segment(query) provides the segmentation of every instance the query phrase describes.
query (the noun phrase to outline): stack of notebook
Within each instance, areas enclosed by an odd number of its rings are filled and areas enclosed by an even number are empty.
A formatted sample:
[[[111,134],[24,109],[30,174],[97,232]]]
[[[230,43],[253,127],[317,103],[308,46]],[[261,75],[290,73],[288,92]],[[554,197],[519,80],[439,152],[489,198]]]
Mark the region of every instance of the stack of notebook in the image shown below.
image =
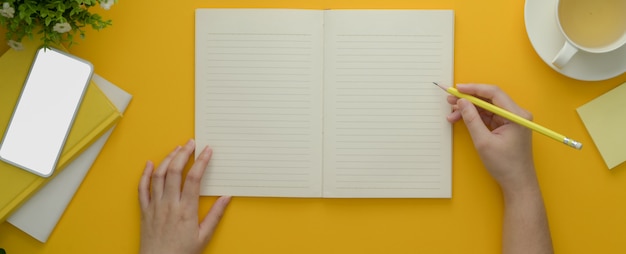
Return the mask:
[[[82,102],[71,131],[67,139],[55,173],[50,178],[43,178],[15,167],[4,162],[0,162],[0,222],[8,221],[40,241],[45,242],[83,178],[100,151],[113,127],[119,120],[130,100],[131,96],[95,74]],[[21,51],[9,50],[0,57],[0,133],[4,132],[8,124],[38,46],[34,41],[24,41],[25,49]],[[46,190],[38,191],[45,186]]]

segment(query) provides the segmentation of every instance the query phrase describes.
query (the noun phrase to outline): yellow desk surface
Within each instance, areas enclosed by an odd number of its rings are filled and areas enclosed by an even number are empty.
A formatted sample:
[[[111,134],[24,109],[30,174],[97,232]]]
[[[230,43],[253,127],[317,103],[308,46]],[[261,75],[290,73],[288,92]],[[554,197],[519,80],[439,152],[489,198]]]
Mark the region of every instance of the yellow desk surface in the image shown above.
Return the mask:
[[[137,198],[137,184],[146,160],[160,160],[175,146],[194,136],[194,9],[204,7],[238,7],[330,9],[452,9],[456,11],[455,32],[455,82],[476,82],[498,84],[524,107],[532,112],[537,122],[585,143],[581,152],[538,134],[534,135],[535,156],[538,176],[545,200],[556,253],[626,253],[626,164],[611,170],[607,169],[575,110],[579,106],[626,81],[626,75],[599,82],[586,82],[570,79],[554,71],[542,61],[532,48],[524,24],[524,0],[424,0],[420,1],[398,0],[375,1],[367,0],[234,0],[228,1],[202,0],[168,1],[120,0],[109,12],[98,11],[114,21],[114,26],[99,32],[89,31],[86,40],[71,48],[71,52],[94,63],[96,72],[134,95],[131,105],[75,196],[47,243],[41,244],[7,223],[0,224],[0,246],[10,254],[21,253],[136,253],[139,245],[139,208]],[[465,126],[458,124],[454,126],[453,199],[340,199],[234,198],[206,252],[217,253],[499,253],[501,246],[502,197],[498,187],[484,169],[474,149]],[[201,213],[205,214],[214,200],[214,197],[201,197]],[[2,42],[0,53],[8,48]]]

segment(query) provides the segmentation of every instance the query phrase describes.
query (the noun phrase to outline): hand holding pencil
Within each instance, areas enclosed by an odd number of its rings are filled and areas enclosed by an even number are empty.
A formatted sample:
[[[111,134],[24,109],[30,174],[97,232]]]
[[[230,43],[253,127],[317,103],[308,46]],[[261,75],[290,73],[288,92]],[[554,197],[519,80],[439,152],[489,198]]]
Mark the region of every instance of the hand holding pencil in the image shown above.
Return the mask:
[[[448,121],[453,122],[464,121],[483,164],[499,185],[503,195],[504,207],[502,253],[514,252],[535,253],[553,253],[551,237],[540,188],[536,174],[532,150],[532,130],[524,125],[515,123],[503,116],[501,111],[492,109],[496,107],[520,118],[530,122],[532,115],[527,111],[518,106],[510,97],[496,86],[482,85],[458,85],[457,89],[447,89],[452,95],[448,96],[448,101],[453,107],[453,112],[448,115]],[[479,99],[473,96],[479,97],[485,100]],[[475,104],[475,100],[481,100]]]
[[[533,122],[532,121],[514,113],[468,94],[461,92],[455,88],[451,87],[447,88],[434,82],[433,83],[445,91],[457,98],[465,99],[477,106],[489,112],[497,115],[503,118],[545,135],[553,139],[569,146],[580,150],[582,147],[581,143]],[[503,100],[512,102],[509,97],[502,93],[509,100]],[[449,100],[456,102],[455,98],[449,98]],[[519,107],[513,103],[513,107],[519,109]]]

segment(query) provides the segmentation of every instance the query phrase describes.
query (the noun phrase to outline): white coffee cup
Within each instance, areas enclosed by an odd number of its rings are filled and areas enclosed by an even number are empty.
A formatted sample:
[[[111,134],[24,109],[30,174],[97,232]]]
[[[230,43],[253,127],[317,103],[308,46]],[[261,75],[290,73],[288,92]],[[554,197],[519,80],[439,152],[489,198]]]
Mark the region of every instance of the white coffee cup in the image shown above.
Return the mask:
[[[563,68],[577,52],[582,51],[590,53],[607,53],[618,49],[626,44],[626,0],[556,0],[556,14],[557,22],[560,30],[566,39],[564,45],[552,61],[552,64],[558,68]]]

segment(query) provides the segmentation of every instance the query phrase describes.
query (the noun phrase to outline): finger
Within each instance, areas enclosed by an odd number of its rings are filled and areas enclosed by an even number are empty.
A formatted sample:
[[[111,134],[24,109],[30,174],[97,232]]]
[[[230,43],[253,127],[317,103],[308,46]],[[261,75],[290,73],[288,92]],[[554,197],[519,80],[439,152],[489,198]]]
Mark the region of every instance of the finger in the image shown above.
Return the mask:
[[[224,213],[226,208],[230,202],[231,198],[230,196],[222,196],[214,203],[212,207],[203,220],[200,224],[199,230],[199,234],[200,239],[202,239],[205,244],[210,240],[214,232]]]
[[[455,96],[451,95],[448,95],[447,98],[446,97],[448,103],[452,105],[455,105],[457,102],[459,98]]]
[[[460,120],[462,119],[461,111],[457,109],[454,109],[447,117],[447,121],[451,123],[455,123]]]
[[[517,114],[527,117],[527,112],[518,105],[504,92],[500,88],[496,86],[480,84],[458,84],[457,88],[460,92],[473,95],[484,98],[491,101],[495,105]]]
[[[163,196],[165,177],[167,171],[167,167],[178,152],[182,148],[178,145],[174,150],[167,155],[165,159],[161,162],[155,171],[152,175],[152,181],[151,185],[152,191],[151,199],[156,200],[160,200]]]
[[[180,150],[172,160],[167,167],[167,172],[165,177],[164,198],[169,198],[179,200],[180,198],[181,188],[182,172],[185,166],[188,162],[191,155],[195,149],[195,143],[193,140],[189,140]]]
[[[467,127],[474,142],[475,146],[481,146],[482,142],[488,139],[491,134],[489,130],[483,121],[476,108],[473,104],[468,101],[464,99],[460,99],[458,103],[461,113],[463,119]]]
[[[139,184],[138,190],[140,206],[142,211],[146,210],[149,204],[150,200],[150,178],[154,169],[154,164],[150,161],[148,161],[141,177]]]
[[[200,154],[196,160],[192,167],[188,173],[183,187],[183,191],[181,199],[192,202],[197,202],[199,197],[201,180],[207,166],[211,158],[212,154],[212,149],[206,146]]]

